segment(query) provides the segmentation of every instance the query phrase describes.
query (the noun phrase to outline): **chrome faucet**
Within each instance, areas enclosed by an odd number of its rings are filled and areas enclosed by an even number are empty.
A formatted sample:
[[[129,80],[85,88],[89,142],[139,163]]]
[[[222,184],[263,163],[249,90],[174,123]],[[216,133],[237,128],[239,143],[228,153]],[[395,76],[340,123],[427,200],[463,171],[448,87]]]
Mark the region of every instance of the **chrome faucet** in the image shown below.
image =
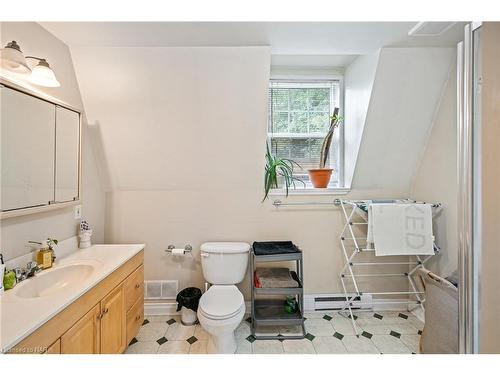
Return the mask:
[[[37,263],[38,262],[32,261],[27,264],[26,273],[27,278],[28,278],[35,276],[39,271],[40,273],[41,269]]]
[[[16,281],[16,283],[18,283],[34,276],[39,272],[41,271],[41,269],[35,261],[28,262],[26,268],[17,267],[14,270]]]

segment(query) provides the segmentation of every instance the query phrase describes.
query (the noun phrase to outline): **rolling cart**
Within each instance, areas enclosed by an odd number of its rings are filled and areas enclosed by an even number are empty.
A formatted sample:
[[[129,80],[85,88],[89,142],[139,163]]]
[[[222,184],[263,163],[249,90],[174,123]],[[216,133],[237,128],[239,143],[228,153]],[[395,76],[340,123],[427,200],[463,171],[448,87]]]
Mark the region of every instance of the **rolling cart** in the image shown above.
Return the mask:
[[[303,294],[303,263],[302,252],[266,255],[256,255],[253,250],[251,253],[251,280],[252,284],[251,293],[251,312],[252,316],[251,329],[251,333],[255,338],[260,340],[283,339],[303,339],[306,335],[303,312],[304,305]],[[288,261],[295,261],[296,265],[295,271],[291,271],[292,278],[298,282],[298,287],[286,288],[259,288],[255,287],[255,272],[257,263],[272,262],[285,262]],[[294,326],[300,326],[302,333],[298,335],[289,336],[263,335],[257,335],[256,332],[258,326]],[[289,313],[284,310],[284,296],[296,296],[298,304],[298,311],[294,313]]]

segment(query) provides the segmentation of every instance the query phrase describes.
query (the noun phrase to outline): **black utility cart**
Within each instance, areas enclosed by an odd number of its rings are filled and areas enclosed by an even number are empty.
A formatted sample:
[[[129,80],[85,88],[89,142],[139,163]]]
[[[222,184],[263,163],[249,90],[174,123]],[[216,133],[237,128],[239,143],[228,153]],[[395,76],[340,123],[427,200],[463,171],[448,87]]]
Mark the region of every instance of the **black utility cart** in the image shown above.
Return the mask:
[[[306,334],[304,325],[303,268],[303,259],[302,252],[292,242],[255,242],[251,254],[251,312],[252,316],[251,329],[251,333],[255,338],[260,340],[283,339],[303,339]],[[295,262],[295,270],[290,270],[290,276],[297,282],[298,286],[290,288],[274,287],[256,287],[255,282],[255,274],[257,263],[272,262],[287,262],[290,261]],[[281,336],[273,335],[260,335],[256,334],[257,328],[264,326],[296,326],[300,327],[301,334]],[[286,296],[295,296],[298,306],[298,311],[291,313],[285,311],[284,304]]]

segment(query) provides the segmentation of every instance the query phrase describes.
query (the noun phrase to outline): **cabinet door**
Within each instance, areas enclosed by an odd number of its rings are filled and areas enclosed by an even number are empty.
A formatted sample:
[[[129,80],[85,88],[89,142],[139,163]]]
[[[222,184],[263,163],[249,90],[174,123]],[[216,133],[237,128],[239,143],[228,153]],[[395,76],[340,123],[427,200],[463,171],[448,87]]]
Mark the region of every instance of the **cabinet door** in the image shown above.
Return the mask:
[[[61,354],[61,341],[59,338],[58,340],[48,347],[44,354]]]
[[[12,89],[0,86],[1,165],[1,211],[46,205],[54,199],[54,174],[55,120],[55,105],[29,95],[24,94]]]
[[[113,354],[122,353],[126,348],[126,322],[125,299],[123,287],[122,283],[106,296],[101,302],[101,312],[102,316],[101,321],[101,354]]]
[[[61,354],[99,354],[100,330],[100,305],[98,304],[85,315],[61,337]]]
[[[56,107],[56,129],[55,174],[55,202],[64,202],[77,200],[79,196],[79,172],[80,126],[80,116],[78,113],[62,107]]]

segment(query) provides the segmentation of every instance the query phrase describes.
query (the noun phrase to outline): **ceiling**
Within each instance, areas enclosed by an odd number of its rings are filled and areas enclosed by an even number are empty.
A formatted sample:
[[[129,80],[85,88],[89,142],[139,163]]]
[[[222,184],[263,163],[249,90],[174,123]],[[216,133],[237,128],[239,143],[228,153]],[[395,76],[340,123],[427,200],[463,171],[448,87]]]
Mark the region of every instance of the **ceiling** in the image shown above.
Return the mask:
[[[408,32],[417,22],[41,22],[42,26],[70,46],[97,46],[110,47],[141,46],[146,47],[163,46],[257,46],[270,45],[272,54],[283,55],[357,55],[371,53],[382,47],[433,47],[454,46],[462,37],[464,23],[456,23],[440,36],[408,36]]]

